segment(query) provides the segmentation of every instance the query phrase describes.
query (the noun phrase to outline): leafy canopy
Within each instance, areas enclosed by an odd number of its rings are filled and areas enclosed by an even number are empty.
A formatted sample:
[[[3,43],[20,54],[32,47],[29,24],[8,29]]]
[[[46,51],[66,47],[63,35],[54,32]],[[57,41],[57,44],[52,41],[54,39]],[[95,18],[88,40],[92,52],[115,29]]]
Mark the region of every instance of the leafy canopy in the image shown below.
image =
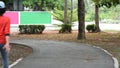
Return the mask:
[[[54,8],[63,9],[64,7],[64,0],[24,0],[23,3],[26,7],[33,7],[35,5],[35,1],[41,8],[42,6],[42,9],[47,10],[53,10]]]
[[[116,5],[120,4],[120,0],[92,0],[97,6],[98,4],[100,8],[101,7],[105,6],[109,8],[113,6],[118,6]]]

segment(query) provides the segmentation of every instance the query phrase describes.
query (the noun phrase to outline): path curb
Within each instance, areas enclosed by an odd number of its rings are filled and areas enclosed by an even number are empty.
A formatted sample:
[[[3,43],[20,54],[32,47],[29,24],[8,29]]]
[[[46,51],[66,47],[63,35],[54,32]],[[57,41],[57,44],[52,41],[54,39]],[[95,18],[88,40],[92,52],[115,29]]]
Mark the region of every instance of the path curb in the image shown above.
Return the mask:
[[[97,48],[103,51],[109,55],[110,55],[113,60],[114,64],[114,68],[119,68],[119,63],[117,59],[117,58],[114,57],[111,53],[106,50],[102,48],[97,46],[94,46],[92,47]]]
[[[23,60],[23,58],[19,58],[19,59],[15,61],[15,62],[10,65],[9,64],[9,68],[11,68],[17,64],[21,61]]]

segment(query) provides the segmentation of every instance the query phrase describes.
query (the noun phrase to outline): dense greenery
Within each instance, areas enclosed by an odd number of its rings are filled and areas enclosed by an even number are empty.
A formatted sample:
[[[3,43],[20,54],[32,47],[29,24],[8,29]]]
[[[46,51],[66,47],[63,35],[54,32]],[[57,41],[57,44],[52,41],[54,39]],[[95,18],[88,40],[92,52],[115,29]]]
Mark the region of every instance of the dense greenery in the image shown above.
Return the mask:
[[[45,27],[44,25],[19,25],[19,28],[20,34],[40,34],[44,31]]]
[[[26,7],[28,7],[32,9],[36,9],[37,8],[39,10],[48,10],[46,11],[50,10],[54,10],[54,8],[56,8],[60,10],[64,10],[64,0],[23,0],[23,5]],[[72,3],[76,4],[72,7],[74,8],[77,8],[76,3],[78,2],[76,0]],[[68,9],[70,9],[70,0],[68,0]]]
[[[120,1],[120,0],[83,0],[85,1],[85,5],[86,15],[85,13],[86,17],[85,19],[88,23],[90,21],[94,21],[95,15],[94,6],[94,2],[96,3],[100,3],[102,4],[98,4],[101,6],[99,14],[99,20],[106,23],[119,23],[120,17],[120,5],[118,5]],[[48,11],[52,10],[54,13],[56,10],[54,11],[55,8],[59,9],[57,10],[62,10],[63,12],[64,8],[64,0],[23,0],[23,5],[26,7],[28,7],[32,9],[44,10],[48,10]],[[77,5],[78,1],[77,0],[73,0],[73,10],[77,9]],[[68,0],[68,10],[70,10],[70,4],[71,6],[70,2],[72,1]],[[76,12],[74,11],[73,15],[77,16],[77,10]],[[11,0],[4,0],[7,4],[8,1],[13,1]],[[111,8],[106,8],[106,7],[110,7]],[[67,14],[70,15],[70,14],[71,13]],[[2,1],[4,1],[2,0],[0,0]],[[38,7],[40,8],[37,8]]]
[[[56,9],[55,9],[53,13],[52,14],[54,17],[54,19],[58,20],[64,23],[64,11]],[[78,21],[77,20],[77,15],[76,10],[73,11],[73,15],[72,22]],[[69,11],[68,10],[67,21],[66,23],[70,24],[70,20],[71,12]]]
[[[101,23],[120,23],[120,5],[115,5],[117,6],[112,6],[109,8],[108,8],[105,6],[100,7],[99,10],[99,19],[101,22],[99,23],[103,22]],[[86,19],[85,19],[87,22],[94,21],[95,17],[95,11],[93,10],[95,10],[94,6],[94,2],[93,2],[90,0],[85,0],[86,10]]]
[[[115,7],[114,6],[110,8],[102,7],[100,9],[99,15],[100,17],[99,18],[100,18],[100,20],[102,23],[120,23],[120,5],[119,5]],[[94,10],[92,10],[92,8],[86,12],[86,20],[87,22],[94,21],[94,18],[95,16],[94,15],[95,13],[94,13]],[[94,8],[93,9],[94,9]]]
[[[63,9],[63,6],[64,2],[63,1],[65,0],[24,0],[23,3],[25,7],[28,7],[36,11],[39,10],[43,11],[48,10],[53,10],[56,6],[56,8]]]

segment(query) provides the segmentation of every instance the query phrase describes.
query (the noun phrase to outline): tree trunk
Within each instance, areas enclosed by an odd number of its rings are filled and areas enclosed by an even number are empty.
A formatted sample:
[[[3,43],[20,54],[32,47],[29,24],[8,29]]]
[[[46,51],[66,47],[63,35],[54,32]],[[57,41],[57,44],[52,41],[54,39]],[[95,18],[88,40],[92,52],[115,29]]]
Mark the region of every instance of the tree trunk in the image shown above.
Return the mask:
[[[67,0],[65,0],[65,4],[64,8],[65,6],[64,11],[64,23],[67,23],[67,8],[68,8],[67,4]]]
[[[78,25],[79,23],[78,28],[78,38],[79,40],[83,40],[86,39],[85,34],[85,7],[84,0],[78,0],[78,21],[79,21]]]
[[[99,25],[99,6],[97,5],[95,5],[95,23],[97,27],[97,28],[96,32],[100,32],[101,31]]]
[[[72,20],[73,14],[73,0],[71,0],[71,15],[70,20],[70,24],[72,24]]]

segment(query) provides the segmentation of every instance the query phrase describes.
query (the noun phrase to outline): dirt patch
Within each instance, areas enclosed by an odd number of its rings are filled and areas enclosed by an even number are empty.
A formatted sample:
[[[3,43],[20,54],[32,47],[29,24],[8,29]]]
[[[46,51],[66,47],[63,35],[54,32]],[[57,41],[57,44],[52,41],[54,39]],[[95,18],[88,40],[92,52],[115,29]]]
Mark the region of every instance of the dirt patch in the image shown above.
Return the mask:
[[[33,52],[32,48],[29,47],[24,45],[16,44],[12,43],[10,44],[11,46],[11,50],[9,54],[9,62],[10,64],[14,62],[20,58],[23,57],[24,58],[28,56]],[[0,55],[0,66],[2,66],[2,62],[1,57]]]

